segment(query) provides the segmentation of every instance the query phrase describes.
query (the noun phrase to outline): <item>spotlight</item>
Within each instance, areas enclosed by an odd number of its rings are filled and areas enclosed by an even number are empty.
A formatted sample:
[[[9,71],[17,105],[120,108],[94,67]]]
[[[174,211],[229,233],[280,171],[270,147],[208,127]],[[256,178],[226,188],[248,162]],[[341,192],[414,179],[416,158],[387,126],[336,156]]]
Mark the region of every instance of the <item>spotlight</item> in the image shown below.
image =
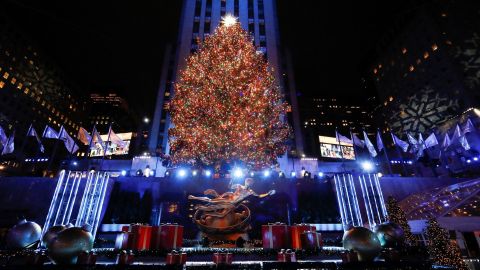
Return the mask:
[[[179,169],[178,174],[178,176],[182,178],[186,176],[187,173],[185,169]]]
[[[469,159],[465,162],[470,163],[471,163],[471,160]]]
[[[78,165],[77,161],[74,161],[72,164],[73,166],[77,166]]]
[[[206,170],[205,172],[205,176],[210,177],[211,175],[211,171],[210,170]]]
[[[250,176],[253,177],[254,177],[254,172],[250,172]]]
[[[379,172],[378,174],[377,172],[377,177],[379,177],[379,178],[383,177],[383,174]]]
[[[473,159],[474,161],[478,161],[478,157],[474,157]]]
[[[292,171],[290,175],[292,176],[290,177],[295,177],[296,176],[296,172],[294,171]]]
[[[264,177],[269,177],[270,175],[270,171],[269,170],[265,170],[263,173]]]
[[[361,164],[362,169],[367,172],[369,172],[373,170],[374,168],[374,164],[372,162],[368,161],[363,161]]]
[[[324,175],[324,173],[322,172],[318,172],[318,176],[321,177],[325,176]]]
[[[145,117],[143,120],[144,123],[148,124],[150,121],[148,117]]]
[[[193,176],[196,176],[197,175],[197,171],[195,170],[193,170],[192,173]]]
[[[237,178],[239,178],[243,177],[243,171],[239,168],[235,168],[233,171],[233,176]]]
[[[122,170],[121,173],[122,176],[126,176],[127,173],[126,170]]]

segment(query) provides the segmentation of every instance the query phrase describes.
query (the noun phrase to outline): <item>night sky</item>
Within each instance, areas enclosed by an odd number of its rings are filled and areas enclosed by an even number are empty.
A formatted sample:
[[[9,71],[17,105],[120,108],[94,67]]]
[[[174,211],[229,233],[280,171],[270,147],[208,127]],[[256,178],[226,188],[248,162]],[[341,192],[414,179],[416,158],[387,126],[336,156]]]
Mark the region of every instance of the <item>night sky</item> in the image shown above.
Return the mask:
[[[86,93],[113,90],[125,97],[133,109],[140,115],[152,115],[157,87],[159,82],[164,47],[167,42],[175,42],[182,1],[178,0],[165,1],[153,0],[131,1],[119,0],[97,1],[85,0],[51,1],[1,0],[1,7],[36,44],[45,53]],[[396,15],[406,11],[408,2],[398,0],[386,1],[310,1],[278,0],[281,40],[281,45],[291,51],[293,60],[297,89],[302,96],[330,96],[334,95],[349,96],[366,96],[375,92],[371,89],[363,89],[361,82],[362,74],[370,63],[375,45]]]

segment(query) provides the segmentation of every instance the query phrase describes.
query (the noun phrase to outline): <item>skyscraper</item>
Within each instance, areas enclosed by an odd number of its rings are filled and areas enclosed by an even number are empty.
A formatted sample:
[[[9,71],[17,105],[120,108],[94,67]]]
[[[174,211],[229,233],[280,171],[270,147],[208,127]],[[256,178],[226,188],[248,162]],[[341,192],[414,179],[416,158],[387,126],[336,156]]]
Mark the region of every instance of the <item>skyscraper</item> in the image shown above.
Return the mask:
[[[462,113],[469,108],[480,105],[480,52],[478,48],[480,44],[480,35],[478,30],[480,7],[478,2],[447,0],[449,1],[433,1],[414,9],[396,20],[396,27],[392,27],[390,32],[384,36],[377,49],[377,59],[370,71],[379,95],[383,110],[385,125],[398,134],[424,132],[428,132],[443,122]]]
[[[210,35],[219,24],[223,16],[230,14],[236,17],[243,28],[251,34],[253,41],[259,52],[264,54],[269,63],[273,68],[278,82],[285,96],[286,101],[291,105],[291,109],[287,116],[289,122],[293,129],[292,154],[297,155],[303,154],[303,145],[297,105],[296,93],[294,87],[292,71],[287,67],[288,59],[282,57],[279,41],[279,36],[275,0],[184,0],[177,45],[171,46],[166,49],[157,97],[149,145],[150,150],[154,150],[160,147],[164,153],[168,153],[168,129],[170,125],[169,103],[174,91],[173,83],[176,79],[177,75],[185,66],[187,57],[198,49],[198,41]]]

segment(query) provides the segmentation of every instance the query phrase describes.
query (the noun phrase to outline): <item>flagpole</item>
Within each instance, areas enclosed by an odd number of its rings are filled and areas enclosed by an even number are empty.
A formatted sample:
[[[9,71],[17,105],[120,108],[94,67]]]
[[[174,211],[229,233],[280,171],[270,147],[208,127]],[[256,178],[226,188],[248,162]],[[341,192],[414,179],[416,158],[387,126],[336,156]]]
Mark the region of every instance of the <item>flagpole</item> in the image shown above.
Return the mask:
[[[53,161],[54,158],[56,154],[57,148],[58,150],[58,142],[59,140],[58,135],[59,137],[63,128],[63,126],[62,126],[60,131],[57,136],[52,153],[50,157],[49,162],[47,167],[47,171],[50,171]],[[44,133],[43,135],[45,135]],[[45,134],[45,131],[44,132]]]
[[[339,147],[342,161],[342,168],[344,172],[346,172],[344,160],[343,152],[341,143],[339,139],[337,127],[335,127],[335,133],[337,142],[339,143]]]
[[[358,161],[357,151],[356,148],[355,141],[353,136],[352,129],[353,128],[349,127],[350,137],[351,135],[352,144],[354,152],[355,160]]]
[[[383,140],[382,140],[381,135],[379,128],[377,128],[377,136],[379,136],[381,141],[382,141],[382,142],[383,150],[385,157],[387,161],[387,165],[390,175],[393,175],[392,169],[391,167],[390,160],[387,153],[386,149],[386,145],[383,144]],[[378,145],[377,146],[378,148]]]
[[[87,159],[87,157],[90,157],[91,147],[96,129],[96,124],[94,124],[93,127],[90,140],[89,139],[88,150],[87,154],[84,157],[84,159]]]
[[[392,138],[394,142],[394,147],[396,150],[398,155],[401,160],[402,167],[405,175],[406,177],[408,174],[408,173],[405,166],[404,162],[404,158],[402,153],[399,148],[398,145],[395,140],[393,136],[395,135],[391,132],[390,132],[392,136]]]
[[[24,141],[23,140],[22,145],[20,149],[20,153],[23,154],[25,148],[29,135],[31,128],[32,130],[33,125],[32,123],[27,131]],[[23,157],[26,155],[23,155],[22,159],[23,160],[24,160]]]
[[[102,168],[106,153],[107,153],[108,145],[108,141],[109,143],[112,128],[113,122],[110,122],[108,134],[106,144],[105,142],[105,147],[104,152],[102,156],[102,160],[101,161],[99,170],[101,170],[101,168]]]

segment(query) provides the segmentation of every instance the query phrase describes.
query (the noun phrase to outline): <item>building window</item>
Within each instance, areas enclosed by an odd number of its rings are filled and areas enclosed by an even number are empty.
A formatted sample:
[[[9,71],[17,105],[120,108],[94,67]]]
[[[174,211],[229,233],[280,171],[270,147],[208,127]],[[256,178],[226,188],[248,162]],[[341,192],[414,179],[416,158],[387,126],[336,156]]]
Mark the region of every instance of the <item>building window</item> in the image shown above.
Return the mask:
[[[212,0],[207,0],[206,4],[206,8],[205,17],[211,17],[212,5]]]
[[[205,21],[204,28],[204,32],[205,34],[209,34],[210,33],[211,23],[210,21]]]
[[[435,44],[432,45],[432,50],[435,51],[438,49],[438,46]]]
[[[199,31],[200,22],[199,21],[195,21],[194,24],[193,29],[193,33],[198,33]]]
[[[201,5],[202,1],[200,0],[196,0],[195,5],[195,16],[198,17],[200,16],[201,12]]]
[[[9,75],[8,71],[7,73],[6,71],[3,76],[4,79],[8,79]]]
[[[254,22],[249,22],[248,26],[248,30],[251,35],[254,36],[255,34],[255,27]]]
[[[4,87],[5,83],[2,81],[0,81],[0,89]]]
[[[253,19],[254,17],[254,11],[253,0],[248,0],[248,17],[249,19]]]
[[[239,15],[239,0],[234,0],[234,16],[238,17]]]
[[[221,15],[222,17],[225,16],[226,12],[226,0],[221,0]]]
[[[260,19],[264,19],[264,5],[263,0],[258,0],[258,18]]]

